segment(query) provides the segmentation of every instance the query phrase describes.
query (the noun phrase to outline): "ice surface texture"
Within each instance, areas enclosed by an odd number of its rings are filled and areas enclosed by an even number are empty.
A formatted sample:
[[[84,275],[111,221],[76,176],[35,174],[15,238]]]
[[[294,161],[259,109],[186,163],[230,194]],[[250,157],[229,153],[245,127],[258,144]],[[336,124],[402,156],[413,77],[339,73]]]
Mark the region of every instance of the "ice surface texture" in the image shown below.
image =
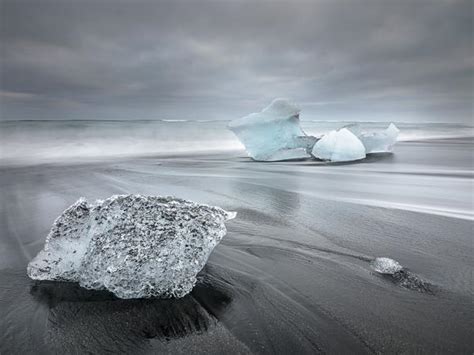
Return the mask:
[[[91,204],[84,199],[80,199],[66,210],[56,219],[47,238],[43,249],[28,265],[27,272],[31,279],[78,282],[82,286],[89,289],[107,289],[120,298],[168,297],[182,297],[191,291],[196,281],[196,275],[204,266],[210,254],[226,233],[224,222],[235,217],[235,213],[227,212],[220,208],[200,204],[170,197],[164,197],[133,195],[117,195],[103,201],[97,201]]]
[[[392,259],[385,257],[376,257],[371,263],[371,267],[377,272],[381,274],[387,274],[392,275],[396,273],[401,271],[403,268],[398,262]]]
[[[363,132],[359,124],[352,124],[337,130],[332,131],[324,135],[321,139],[317,141],[312,150],[312,155],[319,159],[335,162],[342,162],[359,160],[365,158],[366,154],[375,153],[388,153],[393,151],[393,147],[398,138],[399,130],[392,122],[385,131],[377,132]]]
[[[392,122],[387,129],[381,132],[363,132],[358,124],[354,124],[347,127],[352,133],[358,137],[364,146],[367,154],[372,153],[383,153],[392,152],[400,131]]]
[[[231,121],[228,126],[244,145],[249,156],[255,160],[264,161],[272,161],[307,158],[310,157],[310,151],[317,139],[311,136],[307,136],[300,127],[299,116],[300,109],[296,105],[285,99],[274,99],[270,105],[258,113],[253,113],[242,118]]]
[[[364,159],[366,156],[366,151],[364,146],[360,140],[350,131],[343,127],[341,130],[336,131],[332,131],[322,137],[314,146],[312,150],[312,155],[317,158],[323,160],[327,160],[335,162],[343,162]]]
[[[391,152],[398,136],[399,129],[392,123],[384,132],[363,133],[358,124],[346,126],[339,130],[332,131],[326,134],[320,139],[305,134],[301,128],[299,118],[300,110],[296,105],[285,99],[276,99],[259,113],[253,113],[242,118],[231,121],[228,126],[244,145],[249,156],[253,159],[259,161],[281,161],[308,158],[312,156],[318,159],[335,162],[341,162],[359,160],[365,158],[366,154],[372,153]]]

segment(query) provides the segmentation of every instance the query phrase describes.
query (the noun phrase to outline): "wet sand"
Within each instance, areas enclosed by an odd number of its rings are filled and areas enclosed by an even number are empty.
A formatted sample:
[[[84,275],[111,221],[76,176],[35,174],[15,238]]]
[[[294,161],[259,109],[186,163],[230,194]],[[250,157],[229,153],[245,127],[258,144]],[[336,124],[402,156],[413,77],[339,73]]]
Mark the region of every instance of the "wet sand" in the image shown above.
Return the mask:
[[[102,353],[106,351],[132,353],[319,353],[470,353],[474,352],[473,337],[472,233],[473,227],[472,189],[473,185],[472,138],[400,143],[395,155],[377,155],[355,164],[330,165],[308,161],[280,163],[258,163],[250,161],[242,152],[207,155],[167,156],[101,161],[2,167],[0,171],[0,353]],[[91,200],[125,193],[171,195],[219,206],[238,213],[237,218],[228,223],[228,234],[214,251],[193,292],[180,300],[119,300],[104,292],[85,291],[73,284],[31,281],[26,276],[26,264],[41,249],[52,222],[64,209],[82,196]],[[405,266],[416,282],[406,282],[374,273],[368,264],[377,255],[395,259]]]

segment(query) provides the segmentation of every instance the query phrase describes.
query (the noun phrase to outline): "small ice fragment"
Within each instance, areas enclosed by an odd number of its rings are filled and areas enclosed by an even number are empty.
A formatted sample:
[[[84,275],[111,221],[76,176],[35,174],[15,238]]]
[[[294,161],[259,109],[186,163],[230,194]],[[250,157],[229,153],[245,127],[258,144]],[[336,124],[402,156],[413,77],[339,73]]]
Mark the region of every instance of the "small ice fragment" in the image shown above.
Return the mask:
[[[236,212],[227,212],[220,208],[200,204],[170,197],[131,195],[120,195],[90,204],[84,199],[79,200],[67,209],[56,219],[46,240],[43,250],[28,264],[27,273],[31,279],[78,282],[82,286],[89,289],[107,289],[121,298],[164,297],[182,297],[191,291],[196,281],[196,275],[204,266],[214,248],[226,234],[224,222],[235,217]]]
[[[365,148],[361,141],[350,131],[346,128],[341,129],[336,131],[332,131],[325,135],[318,141],[317,141],[312,150],[312,155],[319,159],[335,162],[341,162],[358,160],[366,158]]]
[[[227,210],[227,220],[229,220],[233,219],[237,216],[237,212],[228,212]]]
[[[371,266],[373,270],[379,273],[392,275],[402,270],[403,268],[398,262],[392,259],[385,257],[377,257],[371,262]]]
[[[260,161],[269,161],[298,159],[308,157],[308,153],[318,138],[306,135],[301,128],[299,118],[300,109],[288,100],[279,98],[275,100],[267,107],[258,113],[253,113],[239,119],[234,120],[229,123],[228,127],[239,139],[243,144],[248,154],[252,159]]]

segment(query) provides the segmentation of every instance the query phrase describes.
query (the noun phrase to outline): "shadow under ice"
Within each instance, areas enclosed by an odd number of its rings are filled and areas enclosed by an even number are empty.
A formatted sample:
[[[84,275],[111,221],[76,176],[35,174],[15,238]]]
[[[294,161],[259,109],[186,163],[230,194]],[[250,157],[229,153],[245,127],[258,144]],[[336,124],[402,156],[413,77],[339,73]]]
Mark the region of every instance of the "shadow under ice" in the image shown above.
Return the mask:
[[[1,343],[8,348],[8,344],[19,343],[12,341],[27,329],[23,337],[42,339],[41,344],[36,343],[36,350],[40,353],[59,351],[63,352],[76,351],[92,351],[106,348],[112,351],[132,352],[141,349],[150,351],[150,339],[161,343],[208,331],[216,327],[218,322],[217,315],[222,314],[232,301],[230,294],[209,282],[210,278],[203,275],[191,294],[179,299],[120,299],[107,291],[87,290],[74,283],[29,280],[24,273],[19,270],[2,271],[2,283],[10,285],[1,290],[6,310],[3,318]],[[16,350],[28,352],[34,350],[28,346],[28,341],[23,341],[23,348]],[[16,309],[8,308],[8,299],[17,301]]]

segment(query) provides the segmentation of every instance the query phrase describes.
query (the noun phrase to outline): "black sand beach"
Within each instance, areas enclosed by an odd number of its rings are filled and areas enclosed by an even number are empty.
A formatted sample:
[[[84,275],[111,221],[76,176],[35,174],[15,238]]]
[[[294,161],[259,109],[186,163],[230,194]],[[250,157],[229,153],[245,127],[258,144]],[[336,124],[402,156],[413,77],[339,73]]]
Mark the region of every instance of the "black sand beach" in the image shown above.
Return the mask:
[[[133,353],[425,353],[469,354],[473,352],[473,295],[472,272],[473,192],[472,138],[399,143],[395,154],[372,156],[356,164],[326,164],[309,161],[277,163],[258,163],[250,161],[242,152],[133,158],[118,160],[0,167],[0,354],[51,353]],[[41,248],[53,220],[67,207],[82,196],[92,200],[126,193],[172,195],[237,211],[237,218],[228,223],[228,234],[213,252],[192,294],[177,300],[119,300],[104,292],[85,291],[73,284],[31,281],[26,275],[26,264]],[[370,268],[369,262],[379,255],[398,260],[411,274],[404,280],[379,275]]]

